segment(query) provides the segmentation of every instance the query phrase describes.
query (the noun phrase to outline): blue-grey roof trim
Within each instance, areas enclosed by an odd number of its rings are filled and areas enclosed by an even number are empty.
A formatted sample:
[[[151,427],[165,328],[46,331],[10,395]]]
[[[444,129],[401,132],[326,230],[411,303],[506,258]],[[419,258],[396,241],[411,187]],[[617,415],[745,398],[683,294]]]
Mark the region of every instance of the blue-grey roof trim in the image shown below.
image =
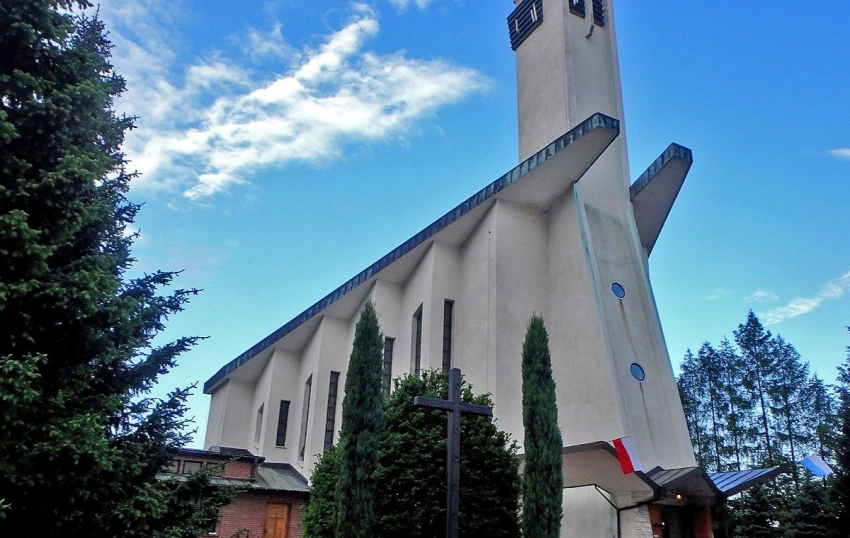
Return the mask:
[[[674,158],[678,157],[690,163],[693,163],[693,158],[692,151],[688,148],[672,142],[666,149],[641,175],[635,182],[630,185],[630,199],[634,199],[637,194],[662,170],[664,166]]]
[[[709,477],[716,487],[726,496],[731,496],[741,492],[751,487],[758,485],[779,475],[789,470],[785,467],[781,466],[768,468],[716,473],[708,473]]]
[[[515,182],[591,131],[598,129],[606,129],[620,134],[620,121],[600,113],[596,113],[502,176],[479,191],[345,283],[221,368],[204,385],[204,393],[209,394],[216,385],[228,375],[288,334],[418,246],[489,199],[509,185]]]

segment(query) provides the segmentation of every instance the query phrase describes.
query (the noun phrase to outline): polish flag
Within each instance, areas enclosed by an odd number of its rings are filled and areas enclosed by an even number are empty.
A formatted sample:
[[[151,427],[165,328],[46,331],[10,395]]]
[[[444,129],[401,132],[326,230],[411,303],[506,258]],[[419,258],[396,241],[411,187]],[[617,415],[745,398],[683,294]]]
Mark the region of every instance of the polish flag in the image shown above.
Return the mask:
[[[643,470],[642,466],[634,444],[628,435],[612,441],[614,447],[623,473],[627,474]]]

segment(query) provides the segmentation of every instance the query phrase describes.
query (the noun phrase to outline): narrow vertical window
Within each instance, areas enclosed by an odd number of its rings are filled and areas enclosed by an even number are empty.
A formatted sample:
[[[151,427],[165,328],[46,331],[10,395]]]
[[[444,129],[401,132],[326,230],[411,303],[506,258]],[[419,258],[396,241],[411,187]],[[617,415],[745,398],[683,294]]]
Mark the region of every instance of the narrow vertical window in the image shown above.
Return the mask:
[[[451,367],[452,341],[452,326],[453,308],[454,302],[450,300],[446,300],[444,303],[444,315],[443,338],[442,372],[448,372]]]
[[[305,383],[304,396],[304,400],[302,410],[302,415],[298,459],[303,461],[305,457],[307,434],[309,415],[309,409],[311,394],[312,374]]]
[[[260,441],[263,422],[264,408],[264,404],[261,404],[257,412],[255,429],[254,436],[254,443],[258,445]]]
[[[280,404],[278,422],[276,436],[276,446],[286,446],[286,437],[288,421],[288,415],[290,404],[290,402],[285,400],[281,400]]]
[[[422,304],[415,313],[413,319],[413,368],[415,376],[420,376],[421,372],[421,355],[422,333]]]
[[[328,401],[326,419],[326,424],[324,442],[324,452],[328,451],[332,447],[335,428],[335,419],[339,380],[340,372],[331,371],[330,376],[328,395]]]
[[[382,393],[384,398],[386,398],[390,395],[392,380],[392,363],[394,342],[395,338],[386,337],[384,344],[383,366],[382,373]]]

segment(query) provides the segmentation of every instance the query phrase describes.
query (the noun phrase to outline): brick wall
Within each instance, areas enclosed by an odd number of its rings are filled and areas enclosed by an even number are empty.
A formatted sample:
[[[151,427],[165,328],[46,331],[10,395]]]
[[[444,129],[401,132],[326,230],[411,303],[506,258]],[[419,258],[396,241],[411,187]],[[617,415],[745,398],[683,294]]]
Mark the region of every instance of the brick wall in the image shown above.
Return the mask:
[[[240,461],[227,462],[224,468],[223,477],[227,478],[248,479],[252,479],[253,467],[254,467],[252,462]]]
[[[303,513],[306,506],[307,496],[303,494],[293,494],[266,492],[248,492],[241,495],[231,504],[220,509],[220,519],[216,531],[219,538],[264,538],[266,505],[271,503],[290,504],[290,512],[287,538],[301,538],[303,534]]]
[[[224,464],[224,467],[222,476],[226,478],[243,479],[252,479],[254,471],[254,462],[241,460],[229,461],[227,458],[212,456],[207,457],[195,454],[189,455],[181,455],[174,459],[179,462],[178,473],[186,473],[183,466],[185,462],[199,462],[203,465],[219,465]]]

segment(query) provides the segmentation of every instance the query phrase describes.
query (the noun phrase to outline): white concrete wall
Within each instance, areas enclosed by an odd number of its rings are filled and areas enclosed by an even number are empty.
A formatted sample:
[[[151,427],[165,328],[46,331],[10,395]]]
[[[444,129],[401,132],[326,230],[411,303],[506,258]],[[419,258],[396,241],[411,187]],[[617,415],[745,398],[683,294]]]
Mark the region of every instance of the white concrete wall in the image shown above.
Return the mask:
[[[298,395],[293,403],[291,414],[293,418],[294,436],[292,447],[294,457],[288,462],[299,472],[305,476],[309,476],[309,472],[312,468],[312,456],[315,452],[315,448],[313,431],[317,422],[317,413],[324,411],[317,406],[317,393],[321,392],[321,385],[318,374],[322,339],[325,326],[324,320],[322,320],[302,351],[296,382]],[[306,441],[303,461],[299,456],[301,440],[301,424],[305,409],[305,386],[308,379],[312,379],[310,396],[308,406],[308,423]],[[324,418],[319,419],[322,423]]]
[[[500,201],[495,205],[496,227],[496,316],[495,327],[497,358],[496,368],[495,409],[500,428],[508,432],[521,443],[523,442],[521,355],[528,323],[534,312],[546,317],[548,312],[546,283],[548,270],[546,252],[546,219],[543,213],[520,206]]]
[[[627,532],[618,537],[616,511],[594,487],[583,487],[563,490],[563,500],[562,504],[564,515],[561,523],[562,537],[578,538],[635,538]]]
[[[222,434],[223,421],[225,412],[227,391],[226,387],[229,381],[226,381],[216,389],[211,395],[211,399],[205,436],[204,447],[208,449],[212,446],[220,446],[220,442]]]
[[[467,381],[473,385],[477,393],[494,393],[496,389],[496,305],[495,296],[496,268],[495,257],[496,211],[492,207],[464,244],[459,254],[460,262],[460,272],[459,293],[456,305],[457,311],[454,322],[458,336],[455,340],[455,364],[462,370]]]
[[[644,279],[642,260],[637,259],[629,244],[628,230],[620,218],[588,205],[586,209],[587,225],[592,240],[606,335],[616,373],[616,386],[622,398],[622,410],[627,434],[631,436],[647,469],[660,465],[669,468],[695,465],[693,452],[666,348],[659,335],[657,318],[648,314],[647,304],[654,304],[653,298],[647,294],[646,287],[641,285]],[[646,380],[638,383],[629,370],[632,363],[638,363],[645,370]],[[611,292],[610,285],[615,280],[626,289],[626,297],[620,300]]]
[[[254,397],[254,385],[237,379],[230,379],[215,391],[214,398],[221,402],[221,408],[223,412],[214,416],[211,406],[211,422],[215,424],[218,431],[213,430],[217,435],[212,436],[208,433],[205,445],[208,447],[213,445],[231,447],[251,447],[248,443],[250,434],[253,430],[251,409]]]
[[[422,305],[422,336],[420,352],[422,369],[428,369],[432,352],[432,342],[429,336],[433,330],[433,305],[431,300],[433,284],[433,268],[435,252],[432,244],[402,287],[402,295],[399,319],[399,337],[395,340],[394,363],[402,365],[402,369],[407,373],[414,373],[414,360],[413,317],[418,308]]]
[[[430,294],[428,301],[432,305],[429,311],[429,323],[430,331],[423,334],[423,340],[427,339],[429,343],[429,353],[427,360],[423,359],[423,369],[442,370],[444,327],[445,301],[450,300],[455,302],[453,309],[452,338],[455,342],[459,336],[454,319],[458,308],[465,307],[459,302],[460,250],[453,246],[435,242],[431,249],[432,256]],[[452,354],[453,365],[457,366],[457,355],[454,348]]]
[[[303,387],[297,383],[300,359],[299,354],[287,350],[275,349],[270,362],[271,374],[265,414],[265,433],[259,454],[264,456],[270,461],[289,461],[296,456],[300,419],[300,415],[296,416],[294,412],[296,402],[303,397]],[[290,402],[287,425],[285,444],[280,446],[276,445],[277,430],[281,400],[286,400]]]
[[[603,335],[597,289],[599,284],[592,274],[582,223],[581,207],[575,203],[575,192],[572,188],[548,213],[548,280],[549,314],[547,320],[555,381],[557,388],[557,401],[563,441],[567,445],[612,439],[622,436],[624,431],[614,373],[608,360],[610,353]]]
[[[402,303],[402,286],[377,279],[370,294],[375,306],[382,333],[385,337],[394,339],[391,375],[393,379],[409,372],[409,358],[408,354],[409,344],[403,350],[399,347],[402,333],[408,334],[411,328],[401,313]]]

